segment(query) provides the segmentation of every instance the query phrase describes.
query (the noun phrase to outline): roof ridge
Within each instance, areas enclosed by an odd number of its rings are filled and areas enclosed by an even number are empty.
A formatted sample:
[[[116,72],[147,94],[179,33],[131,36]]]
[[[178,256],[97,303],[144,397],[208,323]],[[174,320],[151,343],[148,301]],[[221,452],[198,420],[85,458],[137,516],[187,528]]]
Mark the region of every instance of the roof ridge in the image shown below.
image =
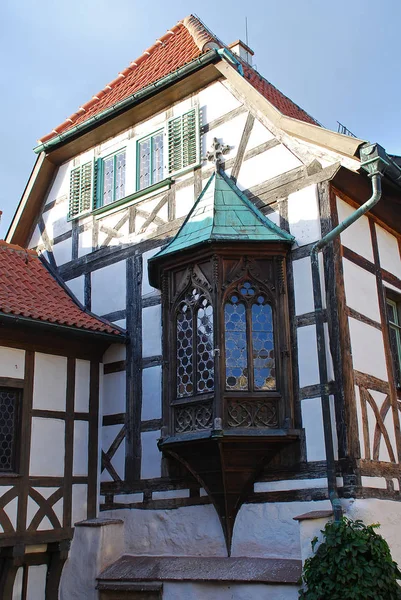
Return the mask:
[[[0,250],[4,250],[11,251],[19,253],[23,253],[27,255],[29,255],[35,258],[40,258],[35,250],[31,249],[24,248],[16,244],[12,244],[7,242],[4,240],[0,240]]]
[[[130,62],[129,66],[119,72],[116,78],[107,84],[88,101],[79,107],[77,111],[68,117],[48,134],[39,139],[39,142],[44,142],[59,134],[67,128],[71,127],[78,118],[107,94],[113,90],[116,85],[120,83],[122,79],[125,79],[128,73],[132,71],[148,59],[151,54],[161,45],[166,45],[166,42],[178,31],[181,26],[185,26],[188,31],[193,38],[195,43],[202,52],[204,50],[198,45],[203,43],[204,49],[210,43],[212,43],[210,39],[206,40],[206,33],[209,39],[211,37],[197,18],[192,15],[187,15],[189,16],[179,21],[162,36],[155,41],[151,46],[144,50],[138,58]]]

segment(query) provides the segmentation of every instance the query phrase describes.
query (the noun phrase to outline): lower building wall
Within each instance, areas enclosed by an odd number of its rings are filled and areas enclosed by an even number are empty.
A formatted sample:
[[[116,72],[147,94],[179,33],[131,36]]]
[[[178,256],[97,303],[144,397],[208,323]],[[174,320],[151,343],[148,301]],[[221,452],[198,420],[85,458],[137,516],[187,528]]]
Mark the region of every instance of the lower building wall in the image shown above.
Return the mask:
[[[125,552],[132,555],[179,556],[228,556],[222,529],[216,511],[212,505],[204,505],[165,510],[153,510],[125,509],[101,512],[101,516],[105,518],[124,519]],[[310,511],[330,508],[329,500],[318,502],[293,502],[246,504],[242,506],[236,520],[231,551],[231,556],[286,558],[299,559],[301,555],[298,523],[292,519],[299,514]]]
[[[298,590],[297,586],[289,585],[240,584],[225,585],[209,583],[174,583],[168,582],[163,585],[163,600],[268,600],[296,600],[298,597]]]

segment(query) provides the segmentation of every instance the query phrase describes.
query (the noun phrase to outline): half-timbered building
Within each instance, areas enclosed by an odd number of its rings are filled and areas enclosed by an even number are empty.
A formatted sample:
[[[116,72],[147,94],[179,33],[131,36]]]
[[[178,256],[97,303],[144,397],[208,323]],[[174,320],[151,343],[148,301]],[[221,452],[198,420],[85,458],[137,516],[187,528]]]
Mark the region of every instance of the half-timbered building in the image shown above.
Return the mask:
[[[401,162],[377,144],[329,131],[280,92],[252,67],[252,50],[239,41],[227,47],[192,15],[175,25],[88,102],[39,142],[37,161],[7,235],[7,242],[36,250],[56,280],[78,298],[87,320],[99,316],[98,327],[80,326],[64,310],[58,329],[48,328],[32,313],[35,327],[22,318],[4,316],[6,337],[1,372],[5,406],[9,397],[22,407],[21,427],[25,427],[18,462],[0,454],[2,493],[0,500],[0,546],[4,547],[5,598],[28,598],[32,565],[48,573],[49,599],[54,597],[52,560],[67,560],[61,576],[60,599],[96,599],[296,599],[299,574],[311,538],[327,519],[344,514],[380,524],[396,560],[401,560],[400,519],[401,268],[400,241]],[[40,261],[29,251],[0,247],[22,261]],[[128,343],[111,343],[123,328]],[[70,551],[59,544],[71,538],[77,522]]]
[[[103,374],[103,357],[108,347],[117,342],[123,343],[125,338],[121,330],[93,316],[75,302],[56,274],[50,272],[34,250],[26,250],[17,245],[0,242],[0,537],[0,597],[18,600],[48,598],[57,598],[60,576],[72,540],[74,522],[96,517],[98,498],[98,446],[101,379]]]

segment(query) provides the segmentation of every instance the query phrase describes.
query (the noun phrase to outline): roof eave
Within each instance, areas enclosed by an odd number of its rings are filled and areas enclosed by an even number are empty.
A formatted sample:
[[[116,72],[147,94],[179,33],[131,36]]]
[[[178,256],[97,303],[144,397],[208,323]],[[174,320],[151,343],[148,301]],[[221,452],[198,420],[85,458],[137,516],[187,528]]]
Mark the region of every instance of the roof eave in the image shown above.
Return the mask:
[[[127,343],[127,337],[123,333],[115,334],[76,327],[49,322],[13,314],[0,312],[0,323],[12,325],[19,325],[25,327],[30,327],[34,329],[38,328],[43,331],[50,331],[79,338],[90,337],[110,343]]]
[[[74,138],[84,133],[119,114],[131,108],[136,104],[144,100],[156,92],[160,91],[186,76],[211,63],[220,60],[220,58],[214,49],[212,49],[176,70],[153,83],[139,90],[135,93],[120,101],[111,106],[78,125],[72,127],[63,133],[57,134],[49,140],[39,144],[34,149],[34,153],[49,152],[67,143]]]

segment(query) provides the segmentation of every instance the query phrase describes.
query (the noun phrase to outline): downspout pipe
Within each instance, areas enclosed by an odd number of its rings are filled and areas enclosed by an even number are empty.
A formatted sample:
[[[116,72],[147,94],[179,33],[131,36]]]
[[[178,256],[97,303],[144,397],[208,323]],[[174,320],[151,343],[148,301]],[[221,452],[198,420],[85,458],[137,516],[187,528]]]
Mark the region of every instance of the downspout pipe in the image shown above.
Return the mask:
[[[324,326],[323,305],[319,259],[319,252],[322,250],[345,230],[378,203],[382,195],[381,184],[381,179],[385,170],[389,165],[385,151],[379,144],[366,144],[360,149],[361,167],[367,171],[372,181],[372,195],[366,202],[325,236],[313,245],[310,253],[314,302],[316,319],[316,330],[318,361],[321,395],[321,400],[327,468],[328,494],[333,510],[335,521],[340,521],[343,514],[337,488],[332,426],[328,382],[328,374]]]

